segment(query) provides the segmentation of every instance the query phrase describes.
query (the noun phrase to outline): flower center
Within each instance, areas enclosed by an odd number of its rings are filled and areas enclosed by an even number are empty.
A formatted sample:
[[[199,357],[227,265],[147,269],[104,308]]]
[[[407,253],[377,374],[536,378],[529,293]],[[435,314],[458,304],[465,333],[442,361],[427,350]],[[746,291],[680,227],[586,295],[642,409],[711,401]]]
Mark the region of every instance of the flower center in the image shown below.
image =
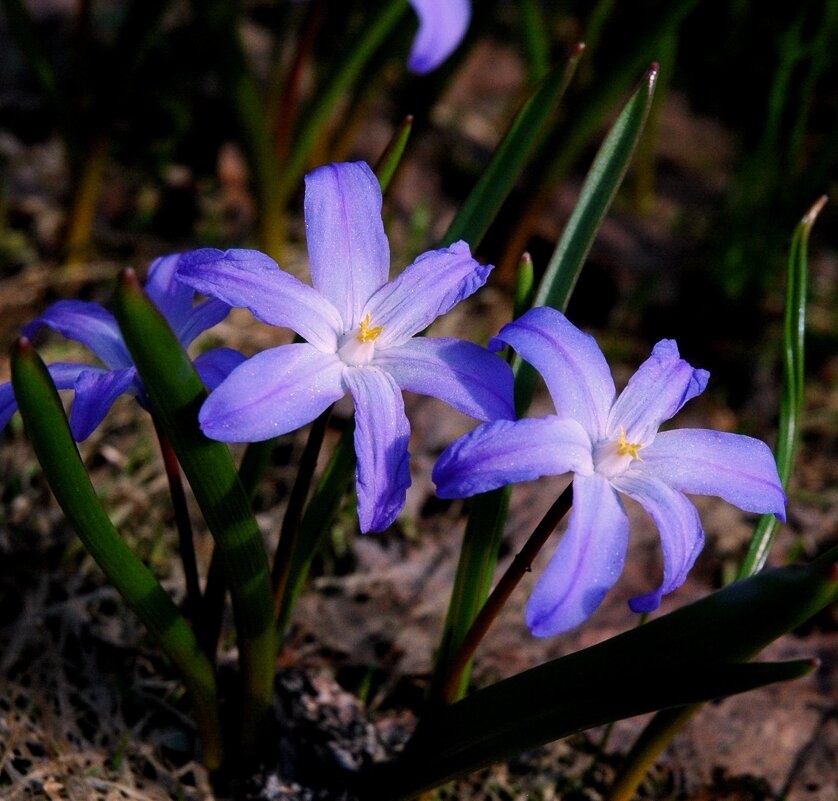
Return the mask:
[[[640,444],[631,443],[627,442],[625,428],[621,426],[621,432],[620,437],[617,443],[617,453],[621,456],[629,455],[634,459],[640,459],[638,452],[643,446]]]
[[[384,326],[370,327],[371,319],[371,315],[367,314],[360,322],[359,332],[357,337],[359,342],[363,343],[372,342],[380,335],[383,330]]]
[[[597,443],[594,448],[594,464],[595,470],[606,478],[610,479],[620,475],[626,471],[634,460],[642,460],[638,452],[644,446],[640,443],[631,443],[627,441],[625,428],[621,426],[619,438],[616,442],[612,439],[603,440]]]
[[[343,337],[338,350],[338,355],[343,362],[352,366],[362,366],[370,363],[373,357],[375,349],[375,341],[383,330],[384,326],[371,326],[371,315],[367,314],[360,322],[359,327],[350,332]]]

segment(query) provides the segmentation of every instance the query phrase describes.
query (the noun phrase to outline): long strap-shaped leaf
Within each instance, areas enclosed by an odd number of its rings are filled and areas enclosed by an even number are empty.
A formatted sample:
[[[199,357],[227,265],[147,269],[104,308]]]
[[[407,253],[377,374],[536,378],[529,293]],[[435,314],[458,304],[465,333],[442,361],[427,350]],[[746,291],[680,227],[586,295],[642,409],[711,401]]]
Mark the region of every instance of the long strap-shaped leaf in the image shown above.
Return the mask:
[[[573,212],[546,269],[533,303],[534,306],[549,306],[565,311],[582,267],[605,215],[608,210],[621,183],[646,122],[654,94],[658,71],[657,65],[653,65],[646,73],[638,88],[627,102],[600,148],[590,169]]]
[[[584,185],[578,202],[535,295],[533,306],[548,305],[565,310],[594,238],[621,182],[646,120],[654,91],[657,70],[653,67],[647,73],[640,86],[628,101],[598,152]],[[437,659],[431,691],[431,704],[435,703],[440,680],[460,646],[488,593],[494,572],[508,504],[509,487],[478,496],[474,501],[464,537],[454,586]],[[516,379],[516,409],[522,415],[530,404],[535,384],[535,371],[516,357],[513,362]],[[466,669],[458,696],[464,693],[469,674]]]
[[[555,67],[542,81],[518,113],[479,180],[460,208],[443,239],[443,246],[462,239],[475,248],[479,244],[512,189],[533,152],[542,141],[551,122],[555,117],[557,105],[570,82],[584,50],[584,45],[578,45],[566,63]]]
[[[478,692],[424,720],[403,757],[373,778],[374,798],[406,799],[468,771],[587,728],[647,711],[696,702],[752,689],[764,684],[801,676],[816,666],[811,660],[780,664],[739,664],[838,598],[838,549],[809,566],[768,571],[719,591],[695,603],[607,641],[524,672]]]
[[[154,576],[125,543],[102,508],[71,435],[62,404],[46,367],[25,339],[20,341],[12,353],[11,365],[14,390],[27,432],[55,497],[78,536],[111,582],[154,637],[179,671],[190,693],[201,738],[204,763],[212,769],[219,767],[222,760],[222,744],[215,677],[211,665],[199,647],[191,628]]]
[[[776,451],[778,470],[783,486],[787,487],[791,475],[798,438],[803,404],[805,378],[804,373],[804,354],[808,274],[808,241],[811,230],[827,198],[823,197],[811,207],[796,227],[792,240],[788,263],[783,345],[783,385]],[[750,543],[748,552],[739,572],[739,577],[744,578],[762,569],[779,526],[777,519],[772,515],[765,515],[760,521]]]
[[[257,748],[260,731],[272,698],[275,650],[273,607],[268,563],[258,526],[251,511],[248,497],[239,479],[228,446],[205,437],[198,426],[198,411],[206,396],[203,385],[187,355],[164,318],[143,292],[131,270],[124,272],[116,291],[115,313],[125,340],[148,394],[154,414],[170,440],[218,548],[231,594],[241,660],[244,694],[242,710],[242,749],[245,756]]]

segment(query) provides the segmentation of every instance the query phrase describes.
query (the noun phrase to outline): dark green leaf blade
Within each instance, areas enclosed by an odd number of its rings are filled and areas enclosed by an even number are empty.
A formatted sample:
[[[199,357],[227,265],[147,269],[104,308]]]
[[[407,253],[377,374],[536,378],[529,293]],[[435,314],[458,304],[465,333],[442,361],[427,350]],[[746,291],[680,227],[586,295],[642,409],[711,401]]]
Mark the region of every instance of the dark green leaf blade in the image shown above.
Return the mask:
[[[601,224],[621,183],[646,122],[653,98],[658,70],[654,64],[647,72],[640,85],[624,107],[599,150],[589,171],[574,210],[548,265],[533,302],[533,306],[549,306],[565,311],[579,274]]]
[[[838,598],[838,548],[829,561],[819,561],[807,567],[792,567],[766,572],[727,587],[695,603],[599,644],[524,672],[482,690],[449,707],[440,709],[426,720],[393,773],[393,785],[387,789],[392,798],[401,798],[493,761],[580,730],[629,715],[701,701],[791,677],[805,667],[772,667],[734,664],[753,657],[763,647]]]
[[[125,271],[117,287],[115,311],[121,330],[150,400],[153,413],[170,440],[216,543],[231,594],[241,657],[245,698],[242,718],[246,731],[243,744],[245,751],[256,747],[259,728],[271,703],[273,684],[275,649],[273,607],[268,562],[258,526],[252,513],[248,497],[237,474],[229,449],[225,444],[205,438],[198,425],[198,411],[206,396],[203,385],[187,355],[166,321],[142,290],[132,271]]]
[[[100,503],[73,440],[60,399],[47,369],[26,340],[21,340],[13,351],[11,361],[13,386],[25,427],[52,490],[65,515],[86,548],[130,607],[145,625],[180,672],[191,695],[204,749],[204,759],[209,768],[217,768],[223,759],[215,677],[211,665],[201,650],[189,625],[155,577],[126,544],[111,522]]]
[[[459,210],[444,237],[442,244],[447,245],[459,240],[465,240],[474,249],[479,244],[498,212],[504,200],[508,196],[530,156],[541,141],[555,113],[556,106],[571,80],[585,46],[579,44],[565,64],[555,67],[543,80],[516,116],[481,177]]]

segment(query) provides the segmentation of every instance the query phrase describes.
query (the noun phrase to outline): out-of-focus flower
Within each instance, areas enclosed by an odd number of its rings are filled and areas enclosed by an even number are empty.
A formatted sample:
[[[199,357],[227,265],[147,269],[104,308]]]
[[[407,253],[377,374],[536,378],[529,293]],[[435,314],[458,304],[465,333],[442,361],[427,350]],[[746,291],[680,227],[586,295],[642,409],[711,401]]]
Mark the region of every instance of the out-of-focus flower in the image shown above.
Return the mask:
[[[259,353],[240,366],[209,396],[198,417],[207,436],[227,442],[260,441],[291,431],[311,421],[348,392],[355,403],[358,511],[362,531],[384,530],[402,509],[410,482],[408,444],[410,432],[401,392],[407,390],[437,397],[480,421],[514,416],[512,372],[504,360],[475,344],[457,339],[415,336],[432,322],[484,284],[491,267],[477,264],[464,241],[420,256],[396,278],[388,282],[390,254],[381,216],[382,196],[377,179],[365,162],[328,165],[306,176],[305,217],[313,289],[282,270],[267,256],[255,250],[199,250],[182,256],[178,277],[200,292],[249,309],[262,322],[295,330],[307,342],[281,346]]]
[[[772,453],[763,442],[746,436],[696,429],[659,432],[659,426],[705,388],[709,375],[681,359],[674,340],[661,340],[618,397],[608,365],[595,340],[572,325],[559,311],[545,307],[533,309],[503,329],[489,345],[495,351],[509,344],[543,375],[558,414],[538,419],[488,422],[452,444],[439,458],[433,473],[440,497],[462,497],[541,476],[573,472],[573,504],[568,529],[533,592],[527,608],[527,622],[537,637],[565,632],[582,622],[596,609],[622,572],[628,541],[629,523],[618,492],[634,498],[647,510],[659,529],[664,559],[663,582],[657,590],[629,601],[634,612],[656,610],[663,595],[681,586],[703,546],[704,536],[696,508],[682,493],[716,495],[748,512],[771,513],[784,520],[785,498]]]
[[[51,305],[42,315],[25,326],[22,332],[24,336],[31,338],[45,325],[86,346],[103,362],[104,366],[65,362],[50,364],[48,369],[57,389],[74,389],[74,397],[69,421],[73,436],[78,442],[86,439],[101,422],[119,395],[126,394],[134,395],[144,408],[148,408],[148,401],[141,381],[113,315],[97,303],[63,299]],[[230,310],[228,305],[214,298],[193,306],[194,291],[174,279],[179,254],[158,259],[151,265],[145,290],[169,322],[181,343],[186,347],[202,332],[224,319]],[[204,353],[195,359],[194,364],[205,385],[211,389],[218,385],[245,357],[231,348],[218,348]],[[0,429],[4,428],[18,407],[11,383],[0,385]]]
[[[419,28],[413,43],[408,62],[409,69],[417,73],[422,74],[432,71],[448,58],[461,42],[469,25],[471,13],[471,0],[409,0],[419,18]]]

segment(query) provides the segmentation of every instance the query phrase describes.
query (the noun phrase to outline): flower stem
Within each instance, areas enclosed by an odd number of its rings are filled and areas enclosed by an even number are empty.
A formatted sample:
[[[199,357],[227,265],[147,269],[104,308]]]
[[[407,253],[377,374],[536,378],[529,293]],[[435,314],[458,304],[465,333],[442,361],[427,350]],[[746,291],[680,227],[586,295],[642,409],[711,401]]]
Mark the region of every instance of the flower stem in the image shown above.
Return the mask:
[[[702,704],[691,705],[661,710],[654,717],[644,730],[626,757],[624,763],[607,796],[607,801],[632,801],[641,783],[665,747],[669,745],[672,739],[701,708]]]
[[[572,502],[572,483],[562,493],[547,512],[501,578],[485,602],[470,628],[447,672],[441,688],[441,701],[445,704],[449,704],[454,700],[462,674],[473,657],[479,644],[509,597],[525,573],[529,571],[532,562],[558,524],[571,508]]]
[[[292,490],[284,517],[272,568],[272,580],[274,596],[274,616],[279,617],[292,562],[291,555],[299,530],[304,505],[308,494],[333,406],[329,406],[313,423],[300,462],[299,470]]]
[[[186,588],[185,616],[195,624],[200,619],[201,595],[192,529],[178,461],[170,441],[154,416],[152,416],[160,447],[172,501],[178,535],[179,550],[184,573]]]

